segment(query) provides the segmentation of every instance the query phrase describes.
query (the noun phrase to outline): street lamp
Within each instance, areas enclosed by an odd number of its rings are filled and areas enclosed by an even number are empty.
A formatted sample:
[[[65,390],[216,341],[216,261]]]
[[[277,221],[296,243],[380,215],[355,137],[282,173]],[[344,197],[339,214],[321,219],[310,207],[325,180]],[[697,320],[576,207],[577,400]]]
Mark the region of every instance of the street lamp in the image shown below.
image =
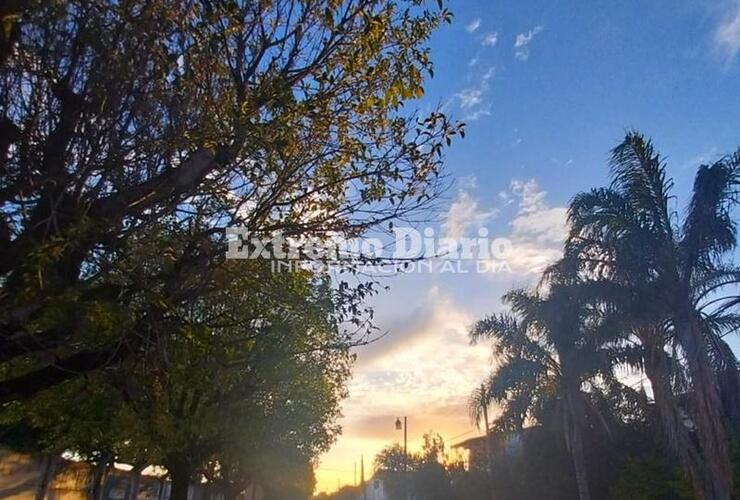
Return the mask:
[[[405,476],[403,481],[405,493],[404,495],[405,499],[409,499],[409,489],[408,466],[407,443],[407,417],[404,415],[402,423],[400,417],[397,417],[395,424],[396,431],[403,429],[404,437],[404,445],[403,449],[404,457],[404,472],[403,476]]]
[[[404,449],[403,447],[404,455],[404,470],[406,471],[408,468],[407,443],[407,417],[404,415],[402,423],[400,417],[397,417],[395,424],[396,430],[403,430],[404,434]]]

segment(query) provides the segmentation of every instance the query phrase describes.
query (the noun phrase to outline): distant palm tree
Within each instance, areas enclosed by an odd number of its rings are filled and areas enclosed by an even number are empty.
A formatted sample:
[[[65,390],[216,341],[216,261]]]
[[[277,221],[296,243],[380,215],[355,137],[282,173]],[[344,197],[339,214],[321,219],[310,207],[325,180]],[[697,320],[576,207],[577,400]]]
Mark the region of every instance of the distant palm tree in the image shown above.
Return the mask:
[[[483,423],[485,431],[485,435],[486,471],[490,476],[491,470],[492,458],[491,454],[490,429],[488,410],[491,404],[491,399],[489,395],[485,384],[480,384],[482,385],[471,393],[468,405],[471,418],[476,428],[480,429],[480,424]]]
[[[567,447],[572,457],[578,493],[581,500],[589,500],[590,496],[583,442],[583,431],[587,414],[597,411],[583,390],[584,384],[593,380],[599,375],[611,379],[611,363],[606,340],[595,318],[598,312],[591,309],[576,283],[549,283],[547,292],[516,290],[504,295],[504,302],[511,307],[511,313],[487,316],[472,327],[471,336],[472,341],[492,340],[498,364],[495,371],[486,382],[485,390],[474,403],[479,407],[496,401],[501,407],[501,413],[494,423],[494,428],[502,433],[521,430],[526,420],[538,421],[543,415],[546,408],[552,408],[559,419]]]
[[[603,296],[610,296],[631,334],[638,339],[643,350],[641,362],[651,383],[663,425],[679,457],[690,472],[698,495],[705,500],[729,500],[731,496],[731,472],[724,415],[737,417],[740,386],[736,358],[721,337],[740,326],[740,318],[734,311],[738,303],[737,286],[740,281],[740,271],[727,262],[726,255],[737,246],[736,225],[731,212],[739,200],[740,176],[740,151],[709,166],[701,166],[696,175],[691,202],[682,221],[673,208],[672,181],[666,176],[665,162],[648,139],[633,131],[612,151],[611,164],[612,186],[576,195],[569,210],[570,235],[565,254],[579,260]]]

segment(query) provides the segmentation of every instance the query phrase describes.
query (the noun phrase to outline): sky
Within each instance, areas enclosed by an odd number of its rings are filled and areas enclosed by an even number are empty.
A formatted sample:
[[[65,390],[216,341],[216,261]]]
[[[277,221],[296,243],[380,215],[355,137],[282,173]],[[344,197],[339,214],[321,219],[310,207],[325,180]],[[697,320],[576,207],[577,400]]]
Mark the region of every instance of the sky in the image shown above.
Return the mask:
[[[675,182],[675,210],[683,211],[696,167],[740,148],[740,0],[625,0],[613,2],[533,0],[513,1],[459,0],[450,2],[455,21],[435,32],[430,43],[436,71],[417,107],[427,111],[441,105],[446,113],[467,123],[465,139],[456,141],[446,152],[445,170],[455,183],[441,202],[436,226],[443,235],[474,236],[479,227],[486,227],[492,236],[508,238],[512,243],[507,270],[485,273],[409,273],[387,280],[390,289],[373,299],[377,324],[385,336],[373,345],[359,348],[347,400],[343,403],[342,435],[317,466],[318,491],[331,491],[355,481],[355,466],[364,455],[366,476],[370,476],[374,454],[384,447],[404,439],[394,426],[396,417],[408,416],[409,450],[419,450],[424,432],[440,432],[448,445],[481,434],[471,423],[466,407],[469,394],[491,370],[490,346],[468,344],[469,325],[484,315],[502,310],[500,296],[510,288],[533,284],[540,269],[559,256],[564,238],[566,205],[577,192],[607,184],[607,154],[632,128],[652,137],[658,149],[668,158],[668,170]],[[737,337],[732,346],[740,353]]]

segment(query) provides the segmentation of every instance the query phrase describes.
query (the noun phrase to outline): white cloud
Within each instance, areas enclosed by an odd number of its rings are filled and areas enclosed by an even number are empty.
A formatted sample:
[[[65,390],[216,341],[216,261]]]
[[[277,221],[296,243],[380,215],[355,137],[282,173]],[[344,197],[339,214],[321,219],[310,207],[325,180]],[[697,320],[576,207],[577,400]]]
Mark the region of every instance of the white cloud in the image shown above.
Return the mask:
[[[463,189],[474,189],[478,187],[478,177],[474,174],[469,175],[458,178],[458,182],[459,186]]]
[[[522,61],[526,61],[529,57],[530,51],[530,44],[535,36],[545,28],[540,25],[525,33],[519,33],[516,37],[514,47],[514,53],[516,58]]]
[[[463,120],[470,122],[478,119],[484,116],[490,115],[490,104],[486,100],[486,96],[489,89],[489,82],[495,74],[495,68],[491,67],[480,77],[477,84],[463,89],[455,95],[459,101],[460,108],[463,112]]]
[[[495,46],[498,40],[498,33],[496,32],[490,32],[486,34],[485,35],[482,41],[482,45],[485,46],[491,46],[489,47]]]
[[[469,33],[473,33],[480,27],[481,23],[482,22],[480,18],[473,19],[470,23],[465,26],[465,30]]]
[[[478,109],[467,114],[463,117],[466,122],[471,122],[476,121],[481,118],[485,116],[491,116],[490,105],[487,105],[486,107]]]
[[[565,161],[561,161],[560,159],[553,157],[550,161],[555,165],[562,168],[569,167],[574,163],[573,159],[568,159]]]
[[[468,67],[472,67],[471,68],[477,64],[479,60],[479,57],[477,56],[472,58],[471,58],[468,63]]]
[[[464,110],[469,110],[480,105],[483,101],[483,95],[487,89],[487,88],[481,86],[479,87],[469,87],[456,94],[460,101],[460,107]]]
[[[512,180],[510,188],[510,194],[505,192],[499,193],[499,197],[508,204],[512,197],[518,200],[518,211],[511,223],[511,232],[507,237],[511,240],[512,246],[511,255],[507,256],[506,260],[513,273],[530,274],[541,272],[545,267],[561,257],[563,244],[567,235],[567,227],[566,223],[567,207],[550,207],[546,201],[546,191],[541,189],[535,179],[528,180]]]
[[[505,207],[513,203],[514,201],[511,196],[511,194],[507,191],[500,191],[497,195]]]
[[[459,405],[464,411],[455,410],[453,418],[466,427],[470,426],[463,406],[472,387],[483,378],[490,368],[490,349],[485,345],[470,347],[468,330],[475,318],[452,299],[448,293],[438,286],[434,286],[418,298],[416,304],[407,314],[396,318],[386,338],[381,341],[393,345],[378,352],[368,353],[366,348],[358,350],[358,363],[349,388],[351,398],[344,404],[344,413],[364,416],[393,414],[405,408],[418,408],[417,419],[427,412],[441,411]],[[439,422],[435,424],[435,430],[445,431],[438,428]]]
[[[714,45],[716,50],[728,65],[733,62],[740,51],[740,0],[736,0],[730,4],[730,8],[723,13],[722,18],[714,33]]]
[[[541,190],[534,179],[523,181],[514,179],[511,183],[511,190],[513,194],[519,198],[519,210],[521,214],[528,214],[542,210],[545,206],[544,200],[547,192]]]
[[[463,237],[471,226],[478,226],[496,215],[497,210],[485,210],[480,207],[478,201],[474,198],[465,190],[460,190],[456,198],[450,206],[444,217],[442,225],[443,233],[443,237],[457,239]]]
[[[531,213],[523,213],[517,216],[512,222],[513,234],[518,237],[526,238],[527,240],[548,245],[553,244],[559,245],[564,242],[567,232],[565,221],[567,216],[567,207],[547,207]]]

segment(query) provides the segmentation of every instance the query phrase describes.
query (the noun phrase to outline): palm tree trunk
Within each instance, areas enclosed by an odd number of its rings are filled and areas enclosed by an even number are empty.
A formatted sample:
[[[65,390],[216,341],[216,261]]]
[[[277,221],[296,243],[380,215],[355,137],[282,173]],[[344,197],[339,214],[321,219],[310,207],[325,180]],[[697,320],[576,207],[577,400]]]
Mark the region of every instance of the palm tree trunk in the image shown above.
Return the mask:
[[[670,362],[664,350],[664,343],[653,338],[654,333],[650,333],[639,335],[641,343],[645,350],[645,373],[651,385],[654,400],[659,416],[661,428],[669,446],[676,455],[681,464],[691,477],[695,494],[699,500],[706,500],[705,485],[710,474],[707,468],[705,462],[701,457],[701,452],[685,424],[678,401],[674,393],[670,380]]]
[[[486,476],[488,483],[486,490],[488,491],[488,498],[493,499],[494,497],[492,489],[492,460],[491,439],[489,427],[488,409],[486,404],[484,402],[483,413],[485,429],[485,441],[486,463]],[[480,390],[485,390],[483,384]]]
[[[699,323],[695,318],[690,318],[677,329],[678,339],[684,350],[686,360],[692,380],[692,390],[689,396],[688,412],[696,429],[696,437],[710,473],[709,477],[703,483],[703,492],[705,500],[732,500],[732,470],[729,458],[728,439],[722,415],[722,404],[718,389],[718,382],[716,374],[710,365]]]
[[[579,426],[574,423],[572,433],[571,443],[572,447],[571,451],[574,467],[579,499],[582,500],[590,500],[590,492],[588,482],[582,437],[580,426]]]
[[[564,424],[565,430],[566,445],[570,451],[573,462],[577,489],[578,490],[579,500],[590,500],[590,493],[582,436],[581,417],[583,410],[582,405],[578,404],[581,400],[582,395],[579,389],[572,389],[565,392]]]
[[[490,481],[490,476],[492,472],[492,465],[491,446],[490,439],[489,422],[487,405],[483,404],[483,413],[485,429],[485,448],[487,464],[487,473]]]

